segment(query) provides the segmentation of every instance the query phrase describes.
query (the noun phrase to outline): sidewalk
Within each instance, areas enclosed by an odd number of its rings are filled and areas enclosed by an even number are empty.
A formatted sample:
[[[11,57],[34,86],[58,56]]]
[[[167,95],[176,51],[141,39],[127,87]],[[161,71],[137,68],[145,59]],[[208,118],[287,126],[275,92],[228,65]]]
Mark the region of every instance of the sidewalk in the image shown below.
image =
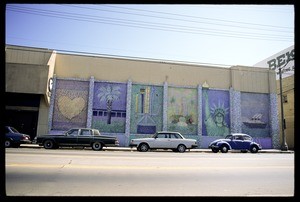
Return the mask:
[[[116,151],[122,151],[137,152],[136,148],[124,147],[104,147],[103,150]],[[279,149],[262,149],[264,150],[260,150],[259,153],[294,153],[294,151],[293,150],[283,151]],[[43,147],[36,144],[22,144],[21,143],[20,148],[43,148]],[[200,152],[211,153],[213,152],[209,149],[208,149],[203,148],[197,149],[186,150],[189,152]],[[239,151],[228,151],[231,152],[239,153]],[[156,150],[159,151],[166,151],[162,149],[160,150]]]

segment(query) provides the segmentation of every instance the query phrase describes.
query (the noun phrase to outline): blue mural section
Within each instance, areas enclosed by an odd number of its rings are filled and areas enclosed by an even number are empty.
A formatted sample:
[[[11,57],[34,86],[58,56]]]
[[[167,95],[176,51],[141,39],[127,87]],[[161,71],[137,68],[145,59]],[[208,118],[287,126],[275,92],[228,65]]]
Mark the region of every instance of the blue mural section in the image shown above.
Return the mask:
[[[92,127],[98,129],[102,132],[111,133],[125,133],[126,109],[126,84],[122,84],[105,82],[95,82],[94,85],[93,108],[93,112]]]
[[[88,96],[89,82],[83,81],[67,80],[63,80],[57,79],[55,94],[53,116],[52,129],[57,130],[67,130],[71,128],[78,127],[86,127],[87,115],[87,104]]]
[[[202,131],[202,135],[205,136],[213,136],[224,137],[229,134],[230,134],[230,108],[229,95],[229,91],[207,89],[203,88],[202,93],[202,126],[203,124]]]
[[[250,135],[253,137],[270,137],[269,111],[270,102],[269,99],[269,95],[267,94],[255,93],[241,93],[241,112],[242,132]]]

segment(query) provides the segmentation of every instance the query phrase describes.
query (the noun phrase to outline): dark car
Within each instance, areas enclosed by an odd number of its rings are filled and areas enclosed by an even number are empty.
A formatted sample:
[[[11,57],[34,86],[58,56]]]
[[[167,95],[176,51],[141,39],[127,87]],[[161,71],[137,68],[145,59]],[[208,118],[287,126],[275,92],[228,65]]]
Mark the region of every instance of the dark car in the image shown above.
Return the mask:
[[[260,149],[261,151],[262,147],[259,143],[255,142],[251,136],[247,134],[239,133],[235,133],[228,135],[223,139],[218,139],[211,142],[208,147],[210,149],[215,153],[219,152],[220,151],[223,153],[227,153],[229,149],[230,150],[240,150],[245,153],[245,152],[249,151],[252,153],[257,153]]]
[[[56,149],[63,146],[72,147],[80,146],[83,147],[90,147],[94,150],[98,151],[103,149],[103,147],[112,147],[119,146],[119,142],[117,138],[113,136],[101,135],[99,131],[100,130],[88,128],[73,128],[62,134],[51,134],[43,135],[35,137],[34,142],[40,146],[42,146],[46,149]]]
[[[20,144],[28,144],[32,143],[32,142],[29,135],[21,133],[18,130],[11,126],[5,126],[5,147],[7,148],[12,147],[16,147],[16,148],[20,146]]]

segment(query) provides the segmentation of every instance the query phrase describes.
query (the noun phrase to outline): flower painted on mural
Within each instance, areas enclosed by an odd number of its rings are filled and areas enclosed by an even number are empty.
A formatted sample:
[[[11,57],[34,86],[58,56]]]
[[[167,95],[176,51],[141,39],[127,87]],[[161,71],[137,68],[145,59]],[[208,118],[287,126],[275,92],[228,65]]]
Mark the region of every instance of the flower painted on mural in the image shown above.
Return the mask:
[[[72,99],[66,96],[60,96],[58,100],[58,108],[61,114],[65,117],[70,120],[81,113],[84,109],[85,105],[85,100],[81,97],[79,97]]]
[[[104,101],[106,102],[107,112],[107,124],[111,124],[111,117],[112,105],[114,101],[119,99],[120,98],[121,90],[120,92],[121,88],[119,86],[115,85],[111,85],[107,84],[109,85],[100,87],[99,94],[97,95],[100,100],[101,101],[99,102]]]

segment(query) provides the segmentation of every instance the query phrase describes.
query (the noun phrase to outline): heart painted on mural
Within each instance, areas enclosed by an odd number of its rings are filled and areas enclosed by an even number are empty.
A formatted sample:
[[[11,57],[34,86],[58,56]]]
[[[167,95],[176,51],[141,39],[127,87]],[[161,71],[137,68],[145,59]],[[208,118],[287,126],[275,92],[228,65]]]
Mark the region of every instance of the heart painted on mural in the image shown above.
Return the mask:
[[[70,120],[71,119],[81,113],[81,112],[84,108],[85,104],[85,100],[81,97],[73,98],[75,99],[70,99],[69,97],[65,96],[61,96],[58,100],[58,106],[59,110],[62,114],[64,116]]]

